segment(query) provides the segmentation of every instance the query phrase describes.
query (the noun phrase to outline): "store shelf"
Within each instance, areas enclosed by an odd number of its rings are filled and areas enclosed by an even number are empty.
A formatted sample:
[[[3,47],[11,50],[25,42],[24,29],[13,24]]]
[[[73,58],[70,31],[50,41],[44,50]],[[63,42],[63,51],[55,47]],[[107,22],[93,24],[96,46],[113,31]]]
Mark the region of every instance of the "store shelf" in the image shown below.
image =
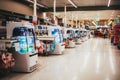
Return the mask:
[[[6,27],[4,27],[0,26],[0,29],[6,29]]]
[[[40,40],[48,40],[52,41],[56,38],[55,37],[51,36],[37,36],[37,39]]]
[[[8,39],[0,39],[0,42],[5,42],[9,43],[18,42],[18,40],[14,40]]]

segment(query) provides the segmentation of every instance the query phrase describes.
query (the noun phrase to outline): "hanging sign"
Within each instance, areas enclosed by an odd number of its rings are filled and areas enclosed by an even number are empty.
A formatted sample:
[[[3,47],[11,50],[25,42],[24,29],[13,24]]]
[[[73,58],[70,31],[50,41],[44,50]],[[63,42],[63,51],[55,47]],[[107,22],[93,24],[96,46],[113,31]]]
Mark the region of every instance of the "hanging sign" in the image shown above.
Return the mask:
[[[35,22],[36,21],[37,23],[37,16],[33,16],[33,22]]]

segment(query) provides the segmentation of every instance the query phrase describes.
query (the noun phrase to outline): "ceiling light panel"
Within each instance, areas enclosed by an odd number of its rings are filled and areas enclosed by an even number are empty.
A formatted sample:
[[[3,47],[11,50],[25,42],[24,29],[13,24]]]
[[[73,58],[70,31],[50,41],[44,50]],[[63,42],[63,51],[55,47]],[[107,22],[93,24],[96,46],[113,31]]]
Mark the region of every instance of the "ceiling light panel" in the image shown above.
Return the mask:
[[[71,0],[67,0],[76,8],[77,8],[77,5]]]
[[[37,3],[37,6],[47,8],[47,7],[39,3]],[[26,0],[29,2],[34,4],[34,1],[32,0]]]

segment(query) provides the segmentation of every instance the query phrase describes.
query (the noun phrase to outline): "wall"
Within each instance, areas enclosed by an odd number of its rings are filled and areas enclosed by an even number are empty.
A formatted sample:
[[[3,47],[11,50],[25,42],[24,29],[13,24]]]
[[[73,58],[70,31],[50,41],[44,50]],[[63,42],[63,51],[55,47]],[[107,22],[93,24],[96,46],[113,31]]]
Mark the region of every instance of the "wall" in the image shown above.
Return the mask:
[[[14,12],[26,15],[31,16],[33,16],[33,9],[29,7],[28,6],[21,3],[15,2],[11,0],[1,0],[0,3],[0,9],[3,10]],[[42,13],[38,13],[38,17],[40,18],[44,18],[43,17]]]

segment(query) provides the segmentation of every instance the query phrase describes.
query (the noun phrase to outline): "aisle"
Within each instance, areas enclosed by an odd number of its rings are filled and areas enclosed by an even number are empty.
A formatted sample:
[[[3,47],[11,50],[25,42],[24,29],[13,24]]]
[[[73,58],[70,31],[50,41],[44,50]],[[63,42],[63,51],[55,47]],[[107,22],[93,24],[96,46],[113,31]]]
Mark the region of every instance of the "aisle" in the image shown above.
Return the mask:
[[[54,55],[43,57],[39,57],[39,68],[35,71],[29,74],[27,73],[13,73],[7,77],[1,80],[120,80],[120,52],[116,47],[112,46],[111,45],[109,40],[108,39],[96,38],[95,39],[91,39],[85,42],[80,45],[77,45],[76,48],[68,49],[66,49],[63,55]]]

